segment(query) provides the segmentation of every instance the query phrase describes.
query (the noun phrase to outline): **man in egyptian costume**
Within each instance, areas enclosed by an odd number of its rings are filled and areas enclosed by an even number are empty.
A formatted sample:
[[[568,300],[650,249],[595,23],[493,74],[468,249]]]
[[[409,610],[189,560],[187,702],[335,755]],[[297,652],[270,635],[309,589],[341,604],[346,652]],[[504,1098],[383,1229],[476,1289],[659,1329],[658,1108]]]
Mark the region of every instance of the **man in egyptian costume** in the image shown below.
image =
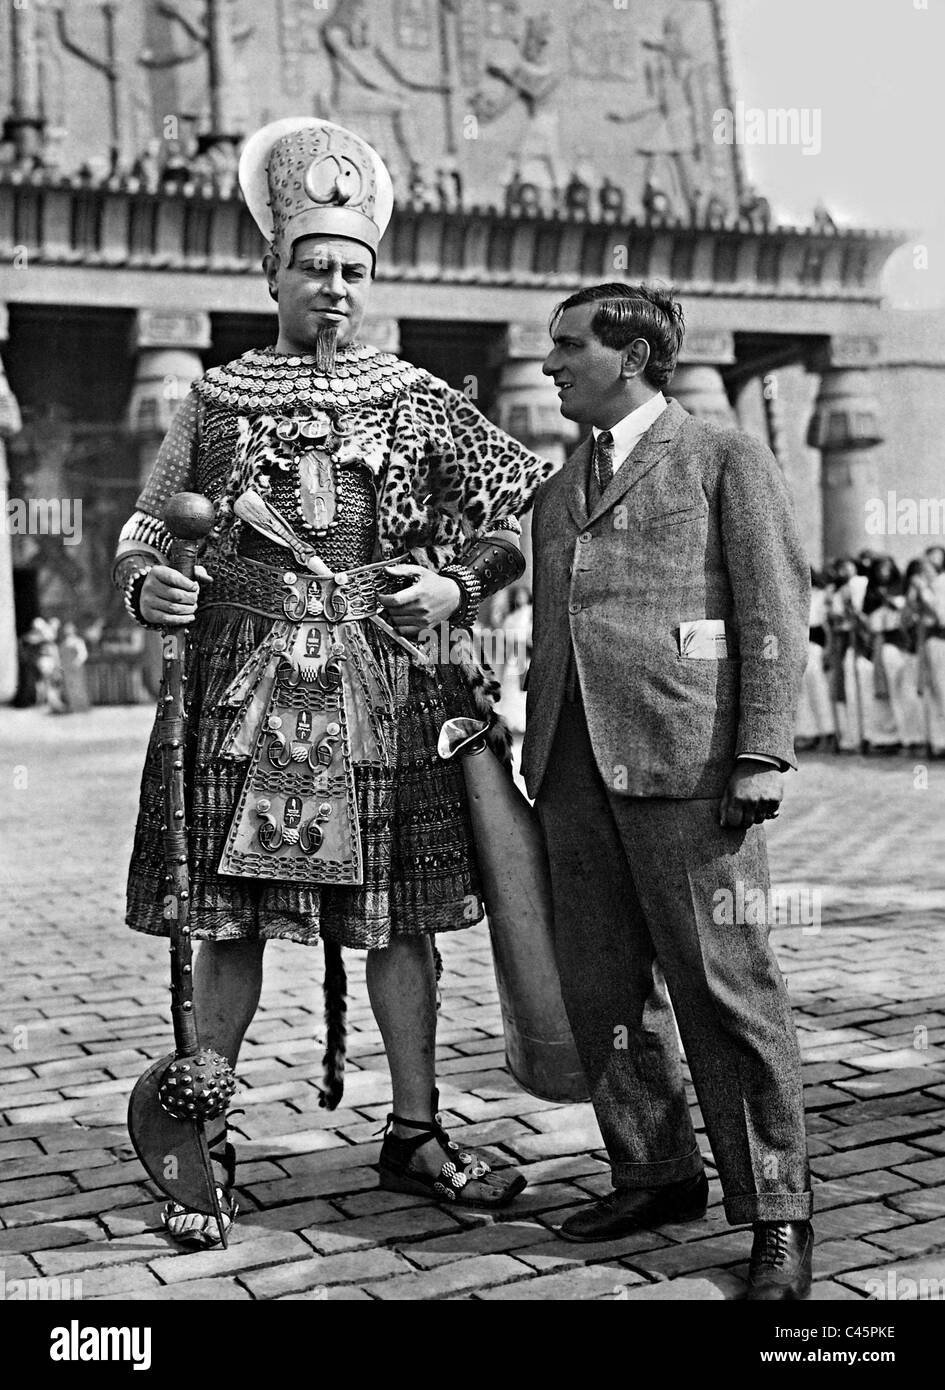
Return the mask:
[[[200,1040],[234,1064],[259,1000],[264,945],[270,938],[324,945],[328,1032],[322,1105],[337,1106],[343,1084],[344,947],[367,951],[367,988],[391,1070],[393,1105],[379,1163],[381,1185],[457,1206],[501,1207],[525,1186],[524,1178],[452,1143],[438,1121],[435,1082],[435,932],[457,930],[482,919],[479,875],[461,769],[436,755],[439,728],[450,717],[490,718],[496,752],[504,737],[491,705],[495,685],[459,641],[431,656],[422,634],[435,630],[468,631],[481,600],[521,575],[518,520],[551,467],[490,424],[467,398],[427,372],[360,342],[358,334],[393,200],[390,176],[376,152],[352,132],[319,119],[295,118],[270,123],[247,141],[239,167],[243,194],[270,247],[263,263],[279,318],[278,341],[204,374],[181,405],[120,541],[113,575],[135,620],[152,627],[190,626],[185,755],[192,936],[200,941],[193,977]],[[127,924],[142,932],[165,935],[160,753],[155,729],[147,756],[128,889]],[[204,494],[215,514],[193,582],[173,568],[163,508],[180,490]],[[233,1222],[235,1157],[224,1118],[207,1129],[226,1231]],[[182,1241],[205,1246],[221,1239],[213,1219],[170,1202],[164,1209],[165,1226]]]

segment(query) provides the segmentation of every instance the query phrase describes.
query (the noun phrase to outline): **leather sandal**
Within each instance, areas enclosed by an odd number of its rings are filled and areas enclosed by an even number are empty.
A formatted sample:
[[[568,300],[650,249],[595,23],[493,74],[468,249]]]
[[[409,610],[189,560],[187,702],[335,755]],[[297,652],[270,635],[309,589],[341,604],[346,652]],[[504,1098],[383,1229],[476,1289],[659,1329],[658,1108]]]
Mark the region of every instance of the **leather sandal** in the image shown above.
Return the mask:
[[[427,1196],[445,1204],[483,1210],[504,1207],[527,1186],[527,1178],[516,1172],[507,1177],[493,1171],[488,1163],[476,1154],[461,1149],[449,1136],[442,1126],[439,1113],[435,1113],[432,1122],[408,1119],[389,1113],[384,1131],[384,1139],[379,1160],[380,1187],[384,1190]],[[417,1149],[434,1140],[446,1156],[438,1175],[411,1168],[411,1161]],[[415,1137],[402,1137],[388,1132],[394,1124],[420,1131]],[[477,1182],[489,1195],[466,1195],[469,1182]],[[433,1090],[433,1107],[436,1112],[438,1092]]]
[[[188,1249],[206,1249],[221,1245],[222,1239],[215,1216],[191,1210],[174,1201],[168,1201],[162,1209],[161,1218],[163,1226],[174,1239]],[[228,1140],[229,1124],[225,1123],[223,1131],[209,1147],[210,1158],[217,1176],[222,1175],[222,1182],[217,1183],[216,1190],[221,1210],[223,1231],[228,1237],[239,1211],[238,1201],[232,1191],[235,1183],[236,1155],[234,1147]]]

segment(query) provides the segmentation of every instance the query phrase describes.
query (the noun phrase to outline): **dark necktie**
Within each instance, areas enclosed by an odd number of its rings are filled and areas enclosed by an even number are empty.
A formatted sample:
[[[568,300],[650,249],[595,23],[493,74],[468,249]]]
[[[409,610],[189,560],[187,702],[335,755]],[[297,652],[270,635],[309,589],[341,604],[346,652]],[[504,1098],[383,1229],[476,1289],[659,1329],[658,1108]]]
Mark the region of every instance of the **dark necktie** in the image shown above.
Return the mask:
[[[601,493],[605,491],[614,474],[614,442],[612,434],[608,431],[601,431],[597,437],[595,445],[594,458],[597,477]]]

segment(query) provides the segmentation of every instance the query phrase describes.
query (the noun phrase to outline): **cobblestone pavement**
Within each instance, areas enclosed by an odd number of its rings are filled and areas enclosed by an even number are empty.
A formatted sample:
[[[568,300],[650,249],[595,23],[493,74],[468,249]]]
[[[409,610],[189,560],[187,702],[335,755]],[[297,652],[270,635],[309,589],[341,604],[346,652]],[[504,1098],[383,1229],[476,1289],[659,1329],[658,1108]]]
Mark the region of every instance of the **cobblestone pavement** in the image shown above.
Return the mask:
[[[438,1043],[441,1103],[454,1136],[523,1167],[530,1188],[502,1220],[443,1210],[421,1200],[377,1191],[374,1167],[390,1091],[380,1041],[363,992],[363,957],[351,956],[350,1063],[343,1108],[329,1115],[317,1107],[320,954],[287,944],[270,948],[263,998],[240,1065],[247,1141],[239,1144],[242,1215],[228,1252],[179,1253],[157,1227],[157,1203],[123,1129],[127,1096],[140,1071],[169,1047],[165,945],[130,934],[121,924],[121,896],[148,711],[106,708],[60,720],[32,711],[0,710],[5,991],[0,1027],[0,1269],[7,1280],[40,1276],[80,1282],[84,1299],[726,1299],[743,1288],[750,1233],[726,1227],[714,1179],[709,1217],[597,1246],[566,1244],[554,1232],[566,1214],[610,1185],[591,1107],[547,1104],[519,1091],[505,1070],[487,932],[479,927],[442,940],[446,968]],[[945,935],[941,840],[945,766],[924,771],[905,759],[811,759],[791,781],[785,808],[770,837],[775,879],[794,892],[795,925],[775,927],[774,942],[795,1003],[803,1048],[818,1238],[816,1299],[935,1296],[927,1280],[945,1280]]]

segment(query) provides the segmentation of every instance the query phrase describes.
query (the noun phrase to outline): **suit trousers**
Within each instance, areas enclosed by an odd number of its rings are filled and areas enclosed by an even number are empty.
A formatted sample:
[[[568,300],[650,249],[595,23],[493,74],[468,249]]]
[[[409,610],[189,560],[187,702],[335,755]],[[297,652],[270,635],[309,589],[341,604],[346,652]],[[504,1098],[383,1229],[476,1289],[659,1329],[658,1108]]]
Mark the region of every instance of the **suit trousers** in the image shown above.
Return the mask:
[[[798,1042],[785,986],[768,941],[768,922],[738,922],[740,916],[768,918],[768,912],[738,912],[738,904],[771,899],[763,828],[736,830],[718,825],[719,801],[630,798],[609,790],[597,768],[580,699],[563,705],[548,766],[535,803],[547,841],[553,893],[556,950],[564,1000],[612,1167],[614,1187],[651,1188],[682,1180],[701,1171],[702,1160],[689,1114],[674,1022],[674,1012],[723,1189],[725,1215],[731,1224],[808,1219],[812,1211]]]

